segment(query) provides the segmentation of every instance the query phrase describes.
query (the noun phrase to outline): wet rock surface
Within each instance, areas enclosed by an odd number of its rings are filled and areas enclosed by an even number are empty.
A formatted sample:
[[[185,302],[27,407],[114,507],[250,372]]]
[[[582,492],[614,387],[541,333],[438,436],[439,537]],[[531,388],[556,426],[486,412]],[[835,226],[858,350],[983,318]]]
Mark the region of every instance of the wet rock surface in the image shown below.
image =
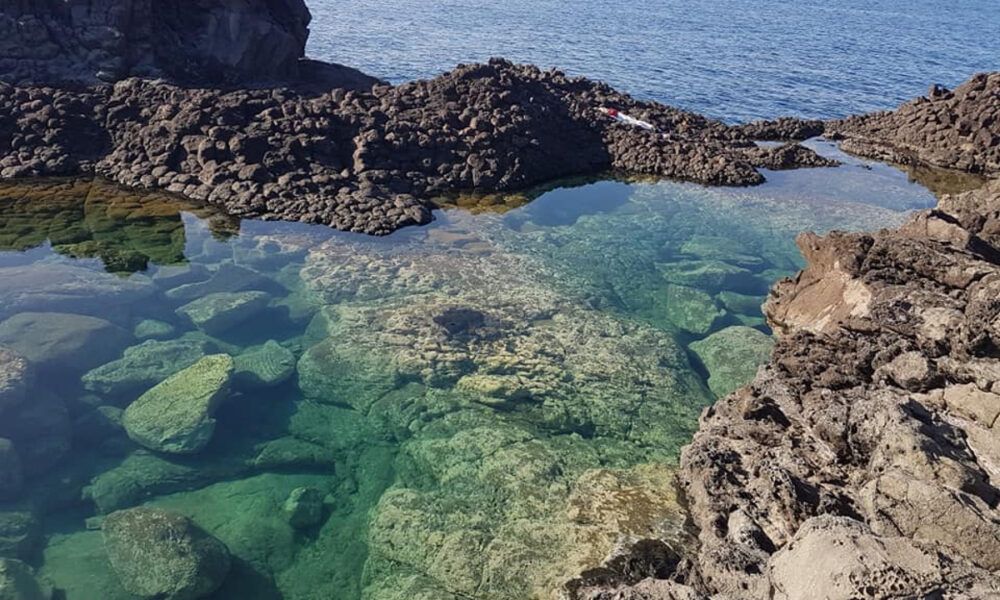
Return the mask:
[[[624,571],[596,586],[582,577],[576,596],[594,599],[728,598],[991,597],[1000,593],[1000,472],[998,468],[1000,392],[1000,180],[980,190],[944,198],[936,209],[917,213],[899,229],[867,234],[802,235],[798,241],[809,266],[795,278],[777,283],[764,309],[779,338],[770,362],[749,385],[727,396],[703,413],[698,433],[683,452],[679,476],[700,542],[670,569],[644,582]]]
[[[433,197],[447,193],[512,191],[557,178],[612,170],[719,185],[754,185],[765,180],[757,169],[832,165],[804,147],[758,148],[741,129],[658,103],[640,102],[601,83],[496,59],[487,64],[463,65],[435,79],[354,91],[338,88],[316,94],[290,88],[229,90],[188,88],[134,78],[80,90],[0,85],[0,178],[94,172],[129,186],[164,190],[218,205],[234,215],[323,223],[345,230],[384,235],[402,226],[429,222]],[[655,132],[618,123],[600,111],[612,107],[653,124]]]

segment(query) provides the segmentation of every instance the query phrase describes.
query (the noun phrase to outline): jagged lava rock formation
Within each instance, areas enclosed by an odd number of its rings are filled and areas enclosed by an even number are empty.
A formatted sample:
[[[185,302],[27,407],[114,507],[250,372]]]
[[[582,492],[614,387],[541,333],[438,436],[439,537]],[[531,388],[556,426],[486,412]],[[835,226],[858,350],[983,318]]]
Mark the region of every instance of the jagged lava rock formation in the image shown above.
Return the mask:
[[[764,309],[779,337],[771,361],[748,386],[720,400],[703,414],[698,434],[683,452],[679,477],[698,539],[686,558],[674,554],[666,566],[635,566],[648,558],[633,556],[629,572],[607,568],[591,571],[572,584],[578,596],[592,599],[729,598],[985,598],[1000,595],[1000,205],[1000,179],[979,190],[944,198],[936,209],[919,212],[898,230],[854,234],[802,235],[798,241],[809,266],[795,278],[778,283]]]
[[[843,149],[854,154],[906,165],[921,164],[989,175],[1000,173],[1000,72],[978,74],[952,91],[939,86],[932,86],[928,95],[904,104],[895,111],[856,116],[826,124],[826,132],[829,137],[840,140]]]

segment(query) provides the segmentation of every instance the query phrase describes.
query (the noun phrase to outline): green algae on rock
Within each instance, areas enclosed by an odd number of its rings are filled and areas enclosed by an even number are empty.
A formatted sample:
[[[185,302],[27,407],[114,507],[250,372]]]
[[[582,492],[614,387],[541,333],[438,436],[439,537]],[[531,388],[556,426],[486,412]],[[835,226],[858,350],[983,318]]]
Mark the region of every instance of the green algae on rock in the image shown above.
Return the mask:
[[[112,567],[126,590],[143,598],[169,600],[197,600],[217,590],[230,570],[230,554],[224,544],[204,531],[184,516],[154,508],[135,508],[110,514],[103,521],[102,530],[105,547]]]
[[[123,355],[120,359],[107,363],[88,372],[82,378],[85,389],[111,397],[126,397],[130,394],[140,394],[177,372],[192,365],[208,353],[208,344],[203,340],[181,338],[163,341],[149,340],[142,343],[125,349]]]
[[[20,560],[4,558],[0,558],[0,597],[4,600],[50,600],[52,591],[43,585],[37,580],[31,567]]]
[[[286,381],[294,375],[296,367],[296,362],[294,354],[275,340],[268,340],[264,345],[251,348],[234,357],[234,384],[243,387],[273,387]]]
[[[759,367],[768,361],[774,342],[773,338],[756,329],[743,326],[728,327],[690,345],[690,349],[698,356],[709,373],[708,384],[713,393],[720,397],[724,396],[744,385],[751,380]]]
[[[142,395],[125,410],[123,424],[130,438],[149,449],[170,453],[186,454],[198,452],[208,444],[215,429],[214,412],[227,394],[233,370],[233,360],[229,355],[218,354],[204,357],[194,364],[174,374]]]

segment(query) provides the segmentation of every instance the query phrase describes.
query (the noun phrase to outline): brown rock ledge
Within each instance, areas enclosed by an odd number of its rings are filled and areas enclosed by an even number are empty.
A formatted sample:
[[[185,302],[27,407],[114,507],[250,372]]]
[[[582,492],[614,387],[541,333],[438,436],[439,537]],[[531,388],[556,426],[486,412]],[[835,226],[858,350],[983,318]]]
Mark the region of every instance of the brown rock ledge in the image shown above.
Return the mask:
[[[771,361],[748,386],[717,402],[703,414],[699,431],[683,453],[679,476],[698,541],[689,549],[677,549],[672,568],[664,569],[662,555],[646,568],[642,553],[620,556],[570,584],[575,597],[596,600],[708,598],[744,599],[871,598],[1000,598],[1000,230],[1000,179],[978,190],[943,198],[937,208],[917,213],[900,229],[868,234],[802,235],[798,242],[809,264],[797,277],[777,283],[764,309],[779,337]]]

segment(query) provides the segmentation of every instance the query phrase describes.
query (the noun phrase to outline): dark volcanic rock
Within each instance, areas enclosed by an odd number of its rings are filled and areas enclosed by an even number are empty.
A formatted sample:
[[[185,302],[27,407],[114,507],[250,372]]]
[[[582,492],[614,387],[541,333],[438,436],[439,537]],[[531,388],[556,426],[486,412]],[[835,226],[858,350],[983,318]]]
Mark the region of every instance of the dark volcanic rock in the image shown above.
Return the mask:
[[[978,74],[952,91],[933,85],[928,95],[904,104],[895,111],[856,116],[826,124],[827,135],[841,140],[841,147],[846,151],[863,156],[908,165],[927,165],[989,175],[1000,173],[1000,72]]]
[[[807,120],[787,117],[783,117],[775,120],[756,121],[736,127],[741,133],[757,141],[800,141],[823,135],[825,130],[825,123],[820,120]]]
[[[640,583],[624,577],[589,584],[586,576],[575,582],[576,596],[594,599],[743,598],[995,597],[1000,591],[1000,290],[1000,179],[980,190],[944,198],[936,209],[915,214],[901,229],[870,234],[803,235],[799,242],[809,266],[795,278],[778,283],[764,309],[779,338],[770,362],[748,386],[722,399],[704,413],[692,444],[683,451],[679,477],[700,542],[671,572]]]
[[[117,80],[127,76],[164,77],[180,81],[225,83],[292,78],[299,76],[299,61],[303,56],[311,15],[302,0],[242,0],[236,3],[217,0],[176,1],[172,0],[0,0],[0,78],[9,82],[82,83]]]
[[[454,191],[514,191],[555,178],[613,170],[723,185],[751,185],[764,181],[755,167],[789,168],[830,164],[806,148],[760,149],[737,128],[656,103],[639,102],[600,83],[496,59],[487,64],[464,65],[435,79],[357,91],[335,89],[319,93],[287,88],[230,91],[188,88],[134,78],[83,92],[40,88],[0,87],[0,177],[94,172],[130,186],[165,190],[218,205],[235,215],[325,223],[339,229],[378,234],[430,220],[431,198]],[[655,132],[618,123],[603,114],[603,108],[615,108],[653,124]]]

